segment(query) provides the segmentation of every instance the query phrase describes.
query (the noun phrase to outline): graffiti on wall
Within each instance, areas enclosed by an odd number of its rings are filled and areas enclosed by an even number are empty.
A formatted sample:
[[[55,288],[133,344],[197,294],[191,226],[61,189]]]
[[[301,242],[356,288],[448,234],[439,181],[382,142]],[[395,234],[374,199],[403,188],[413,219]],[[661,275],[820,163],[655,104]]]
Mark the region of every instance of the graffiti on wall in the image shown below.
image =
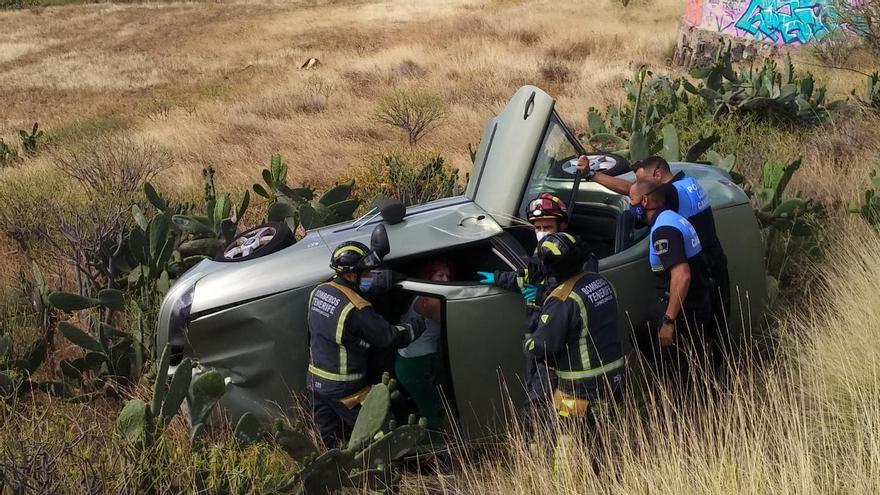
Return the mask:
[[[823,5],[817,0],[793,0],[780,2],[776,0],[751,0],[747,8],[736,24],[736,28],[740,29],[756,37],[761,35],[774,42],[788,44],[797,42],[802,44],[814,40],[819,40],[829,31],[822,18],[822,11]]]
[[[824,0],[688,0],[685,16],[685,20],[692,25],[737,37],[788,45],[793,44],[798,45],[819,40],[836,27],[830,17]]]

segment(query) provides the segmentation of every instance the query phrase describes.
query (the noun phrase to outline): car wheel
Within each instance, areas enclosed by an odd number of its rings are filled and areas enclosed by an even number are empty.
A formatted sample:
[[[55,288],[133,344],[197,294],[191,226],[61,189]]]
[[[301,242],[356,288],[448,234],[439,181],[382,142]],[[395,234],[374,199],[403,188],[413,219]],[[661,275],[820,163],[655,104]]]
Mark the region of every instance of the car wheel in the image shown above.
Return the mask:
[[[245,261],[261,257],[278,251],[294,244],[295,240],[293,233],[285,223],[270,222],[255,227],[240,234],[224,247],[215,260],[223,262],[236,262]]]
[[[609,176],[617,176],[631,171],[630,164],[627,159],[619,155],[611,153],[605,153],[598,155],[590,155],[589,158],[591,161],[596,160],[599,165],[599,170]]]

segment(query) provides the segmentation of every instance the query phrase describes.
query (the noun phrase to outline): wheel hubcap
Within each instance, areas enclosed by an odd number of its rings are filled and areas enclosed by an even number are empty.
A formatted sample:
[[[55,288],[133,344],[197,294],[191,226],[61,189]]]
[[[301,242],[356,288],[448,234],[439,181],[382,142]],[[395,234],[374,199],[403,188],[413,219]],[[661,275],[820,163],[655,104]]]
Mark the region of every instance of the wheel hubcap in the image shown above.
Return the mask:
[[[230,246],[226,248],[223,255],[225,259],[237,259],[248,256],[268,244],[276,236],[276,229],[272,227],[264,227],[241,236],[237,237]]]

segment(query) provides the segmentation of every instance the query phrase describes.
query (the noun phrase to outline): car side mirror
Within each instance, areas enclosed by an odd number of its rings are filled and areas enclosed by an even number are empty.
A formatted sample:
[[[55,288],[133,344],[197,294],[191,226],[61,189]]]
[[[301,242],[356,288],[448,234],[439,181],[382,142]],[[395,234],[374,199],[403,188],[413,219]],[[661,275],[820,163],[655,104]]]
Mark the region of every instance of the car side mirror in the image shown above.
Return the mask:
[[[377,257],[379,261],[382,261],[386,255],[390,252],[390,244],[387,232],[384,224],[378,224],[373,230],[371,236],[370,247],[373,254]]]
[[[400,201],[392,199],[386,199],[378,202],[378,209],[384,221],[391,225],[399,224],[404,218],[406,214],[406,206]]]

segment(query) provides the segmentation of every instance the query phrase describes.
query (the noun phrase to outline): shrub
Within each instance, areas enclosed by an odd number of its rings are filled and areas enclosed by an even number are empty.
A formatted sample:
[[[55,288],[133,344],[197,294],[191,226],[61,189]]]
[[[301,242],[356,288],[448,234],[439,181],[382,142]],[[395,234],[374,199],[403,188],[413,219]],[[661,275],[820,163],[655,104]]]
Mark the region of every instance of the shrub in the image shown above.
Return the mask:
[[[542,79],[550,84],[563,85],[569,82],[572,78],[572,71],[564,64],[556,60],[547,60],[542,63],[539,70]]]
[[[158,173],[170,167],[172,162],[172,156],[150,141],[142,144],[134,142],[130,137],[123,135],[102,136],[94,140],[85,141],[82,145],[54,155],[55,162],[60,170],[77,181],[93,193],[100,195],[130,195],[140,190],[144,183],[155,177]]]
[[[438,126],[448,113],[446,102],[439,96],[422,90],[396,90],[382,97],[375,113],[375,117],[379,122],[403,130],[406,134],[410,145],[414,145],[430,131]]]
[[[38,123],[35,122],[30,132],[23,130],[19,130],[19,136],[22,150],[25,154],[30,155],[35,154],[43,140],[45,133],[39,129]]]
[[[846,64],[853,52],[853,40],[847,31],[840,29],[836,29],[818,42],[809,46],[814,56],[815,56],[824,63],[838,66],[842,66]]]
[[[20,160],[17,148],[10,146],[1,139],[0,140],[0,168],[10,166]]]
[[[439,154],[428,152],[414,152],[399,151],[372,157],[365,166],[358,170],[354,177],[356,184],[355,195],[366,205],[371,205],[379,198],[391,198],[399,200],[408,205],[422,204],[434,200],[459,194],[463,191],[458,170],[445,165],[444,160]]]
[[[838,25],[859,37],[873,50],[880,52],[880,0],[862,0],[858,1],[846,0],[832,0],[831,5]]]
[[[874,72],[866,78],[865,90],[860,94],[854,89],[851,93],[862,106],[869,110],[880,113],[880,72]]]

